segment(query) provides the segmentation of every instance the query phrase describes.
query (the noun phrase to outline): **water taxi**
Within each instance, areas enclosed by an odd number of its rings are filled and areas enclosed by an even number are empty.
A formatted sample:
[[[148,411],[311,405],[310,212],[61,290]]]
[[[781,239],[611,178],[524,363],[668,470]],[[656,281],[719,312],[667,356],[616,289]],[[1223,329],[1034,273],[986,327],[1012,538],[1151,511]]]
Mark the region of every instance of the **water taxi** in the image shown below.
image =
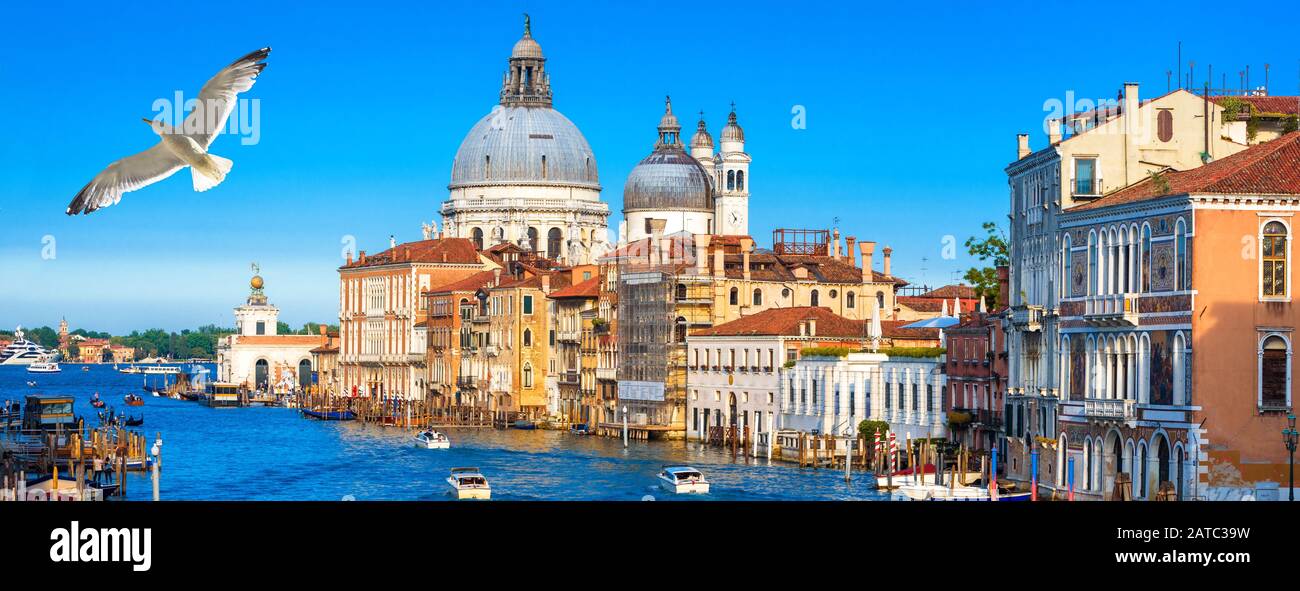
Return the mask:
[[[458,499],[490,499],[491,489],[486,479],[477,468],[466,467],[452,469],[450,475],[446,480],[450,487],[453,495]]]
[[[27,373],[60,373],[61,369],[58,363],[50,361],[40,361],[28,365],[26,369]]]
[[[949,486],[930,484],[908,484],[899,486],[893,491],[893,500],[918,501],[992,501],[988,490],[982,487],[962,486]]]
[[[704,477],[700,471],[692,467],[680,466],[669,466],[664,468],[658,476],[660,487],[667,491],[677,494],[698,493],[710,493],[710,484]]]
[[[425,430],[414,437],[416,446],[423,447],[427,449],[449,449],[450,445],[449,439],[445,434],[432,430]]]
[[[299,410],[306,417],[322,420],[355,420],[356,416],[354,412],[350,410],[307,409],[307,407]]]

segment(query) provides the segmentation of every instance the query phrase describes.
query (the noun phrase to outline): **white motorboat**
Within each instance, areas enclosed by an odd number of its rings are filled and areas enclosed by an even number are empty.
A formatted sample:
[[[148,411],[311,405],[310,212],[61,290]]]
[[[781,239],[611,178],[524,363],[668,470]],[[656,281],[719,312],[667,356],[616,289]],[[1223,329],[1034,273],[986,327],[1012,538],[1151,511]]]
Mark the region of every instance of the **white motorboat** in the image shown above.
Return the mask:
[[[450,487],[453,495],[458,499],[490,499],[491,489],[487,480],[477,468],[467,467],[453,468],[450,475],[446,480]]]
[[[40,361],[28,365],[26,371],[29,373],[60,373],[61,369],[58,363],[50,361]]]
[[[930,501],[991,501],[989,491],[981,487],[963,486],[948,486],[929,484],[923,484],[915,485],[910,484],[897,487],[893,492],[893,500]]]
[[[25,338],[25,334],[19,326],[14,333],[14,339],[10,344],[0,351],[0,365],[29,365],[40,362],[46,361],[51,357],[50,353],[38,344]]]
[[[710,484],[699,470],[691,467],[681,466],[669,466],[664,468],[658,476],[660,487],[667,491],[677,494],[696,493],[710,493]]]
[[[426,430],[419,433],[414,437],[416,446],[428,449],[449,449],[450,445],[449,439],[446,435],[434,430]]]

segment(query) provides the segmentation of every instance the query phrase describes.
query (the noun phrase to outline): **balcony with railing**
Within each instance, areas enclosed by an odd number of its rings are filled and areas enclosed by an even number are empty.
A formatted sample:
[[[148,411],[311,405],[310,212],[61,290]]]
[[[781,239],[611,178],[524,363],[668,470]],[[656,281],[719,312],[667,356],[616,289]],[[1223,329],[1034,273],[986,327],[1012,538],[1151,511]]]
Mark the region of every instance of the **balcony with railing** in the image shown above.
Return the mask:
[[[577,330],[557,330],[556,337],[558,341],[567,342],[579,342],[581,339],[581,332]]]
[[[1090,419],[1113,420],[1123,420],[1127,421],[1136,419],[1136,401],[1128,399],[1113,399],[1085,398],[1083,414]]]
[[[580,372],[577,370],[568,370],[560,373],[558,376],[558,381],[560,384],[575,385],[580,383]]]
[[[1076,177],[1071,180],[1072,195],[1076,197],[1100,197],[1104,191],[1104,187],[1102,179],[1093,177]]]
[[[596,378],[599,380],[604,380],[613,381],[617,379],[616,374],[616,368],[598,367],[595,371]]]
[[[1084,319],[1090,324],[1096,326],[1137,326],[1139,322],[1139,307],[1140,293],[1119,293],[1093,296],[1088,296],[1085,300]]]
[[[1012,322],[1019,330],[1026,331],[1040,331],[1042,319],[1045,314],[1045,310],[1043,306],[1035,305],[1020,305],[1012,308]]]

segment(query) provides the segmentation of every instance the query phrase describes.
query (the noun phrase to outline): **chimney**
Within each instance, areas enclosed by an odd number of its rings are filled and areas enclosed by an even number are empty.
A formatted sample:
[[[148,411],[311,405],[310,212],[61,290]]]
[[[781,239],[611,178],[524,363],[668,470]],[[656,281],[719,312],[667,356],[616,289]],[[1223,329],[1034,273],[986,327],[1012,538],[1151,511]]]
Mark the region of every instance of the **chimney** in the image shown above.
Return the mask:
[[[998,299],[997,306],[1004,307],[1011,305],[1008,299],[1009,287],[1009,267],[1006,265],[1001,265],[996,268],[997,279],[998,283],[998,291],[997,295]]]
[[[1022,159],[1031,153],[1029,146],[1029,138],[1028,134],[1017,134],[1018,149],[1017,156],[1017,160]]]
[[[493,281],[492,286],[495,287],[500,284],[501,268],[493,268]]]
[[[550,279],[550,275],[545,273],[541,275],[541,289],[544,294],[549,294],[551,290]]]
[[[750,257],[754,244],[752,238],[742,238],[741,243],[743,262],[743,279],[748,282],[751,278],[751,272]]]
[[[891,276],[891,262],[892,248],[887,246],[883,248],[883,274],[887,276]]]
[[[869,283],[873,281],[872,266],[873,268],[873,255],[875,247],[875,242],[869,241],[864,241],[858,244],[862,255],[861,259],[862,283]]]
[[[318,325],[319,333],[322,337],[327,335],[327,329],[326,325],[322,324]]]
[[[359,253],[359,255],[358,262],[364,264],[366,260],[366,251],[362,250]]]
[[[390,235],[390,248],[395,248],[396,244],[395,237],[394,235]]]
[[[1048,122],[1048,137],[1050,145],[1054,145],[1059,144],[1062,138],[1061,127],[1061,119],[1057,118],[1051,118]]]
[[[1125,82],[1123,89],[1123,99],[1122,112],[1126,115],[1125,126],[1126,131],[1130,133],[1136,133],[1139,128],[1139,124],[1137,116],[1139,105],[1139,95],[1138,90],[1139,84],[1135,82]]]
[[[349,249],[346,253],[346,263],[350,266],[353,262],[353,254],[351,250]]]
[[[707,235],[696,235],[694,238],[696,254],[696,265],[697,273],[702,276],[708,274],[708,247],[711,241],[711,236]]]
[[[721,244],[714,248],[713,259],[713,276],[717,278],[725,277],[725,252],[723,247]]]
[[[807,321],[808,330],[807,331],[807,336],[814,337],[816,336],[816,318],[809,318]]]
[[[848,262],[853,263],[856,259],[856,250],[855,252],[856,237],[852,236],[848,236],[844,239],[846,243],[845,256]]]
[[[832,256],[834,260],[840,260],[840,233],[837,227],[832,232],[833,241]]]

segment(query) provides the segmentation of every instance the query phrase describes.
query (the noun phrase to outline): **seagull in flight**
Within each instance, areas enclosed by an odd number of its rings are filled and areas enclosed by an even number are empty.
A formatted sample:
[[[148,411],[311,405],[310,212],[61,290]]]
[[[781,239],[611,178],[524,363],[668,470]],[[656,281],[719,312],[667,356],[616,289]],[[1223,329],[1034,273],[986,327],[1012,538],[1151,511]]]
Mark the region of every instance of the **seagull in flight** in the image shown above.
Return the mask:
[[[115,161],[97,175],[79,191],[66,210],[67,215],[85,214],[118,203],[123,193],[134,191],[163,180],[185,167],[190,166],[194,191],[204,192],[220,184],[232,168],[232,161],[206,152],[208,148],[223,127],[236,104],[238,93],[249,90],[266,65],[263,61],[270,54],[270,48],[266,47],[247,54],[220,71],[201,88],[195,107],[179,128],[170,127],[162,120],[143,119],[161,139],[159,143],[145,151]]]

